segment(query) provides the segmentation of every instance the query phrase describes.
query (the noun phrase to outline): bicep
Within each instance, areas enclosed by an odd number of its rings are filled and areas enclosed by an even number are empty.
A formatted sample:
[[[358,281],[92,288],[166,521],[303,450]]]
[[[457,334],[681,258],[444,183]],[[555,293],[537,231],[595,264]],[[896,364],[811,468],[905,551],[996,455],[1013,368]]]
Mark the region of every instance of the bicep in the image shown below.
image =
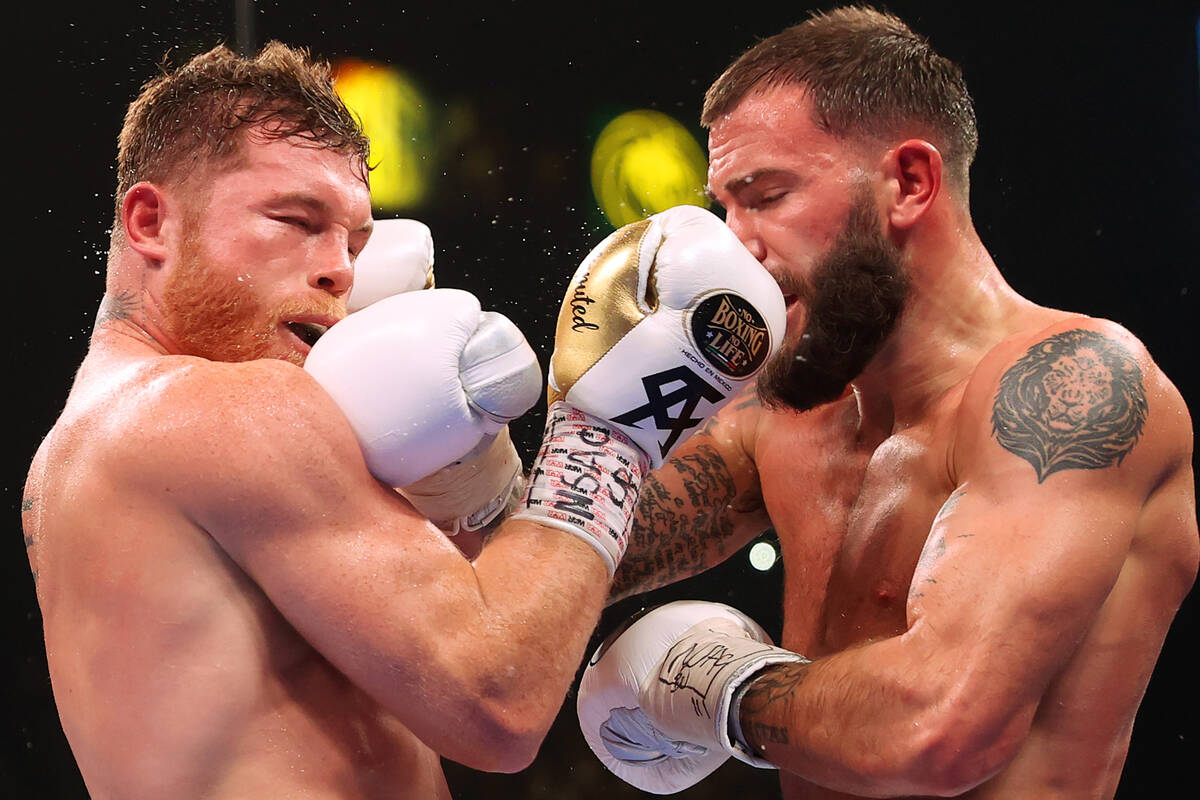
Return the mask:
[[[447,540],[397,494],[370,476],[348,424],[333,404],[302,372],[278,368],[282,385],[256,382],[230,389],[220,405],[237,424],[193,423],[182,434],[192,439],[185,446],[197,456],[189,462],[180,494],[187,515],[210,535],[253,580],[285,618],[317,649],[345,672],[367,687],[383,679],[380,668],[417,670],[420,659],[435,647],[439,617],[448,616],[458,592],[467,606],[470,566]],[[397,612],[420,606],[426,609],[422,615]]]
[[[987,480],[968,480],[960,486],[934,522],[913,576],[908,599],[908,629],[934,639],[953,659],[963,656],[959,649],[977,649],[977,655],[991,657],[1007,651],[1018,664],[1002,667],[1008,674],[1025,673],[1022,680],[1048,680],[1075,647],[1115,583],[1129,551],[1139,504],[1125,492],[1100,489],[1088,476],[1076,475],[1074,481],[1065,476],[1051,486],[990,485]]]
[[[1016,695],[1034,699],[1069,658],[1091,626],[1126,563],[1142,509],[1163,468],[1164,438],[1157,422],[1146,422],[1163,398],[1148,388],[1143,369],[1151,366],[1128,337],[1100,323],[1069,320],[1025,350],[987,368],[965,396],[958,464],[959,487],[935,519],[912,582],[908,608],[910,635],[940,643],[957,658],[965,654],[982,667],[980,673],[1009,686]]]

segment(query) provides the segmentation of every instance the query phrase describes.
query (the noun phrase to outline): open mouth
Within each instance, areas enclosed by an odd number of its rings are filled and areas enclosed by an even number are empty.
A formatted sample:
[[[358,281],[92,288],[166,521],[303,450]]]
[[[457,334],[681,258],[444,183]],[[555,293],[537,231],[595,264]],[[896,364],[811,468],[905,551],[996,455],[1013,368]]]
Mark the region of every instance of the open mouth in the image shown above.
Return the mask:
[[[315,344],[328,329],[328,327],[320,324],[307,322],[288,322],[284,323],[293,334],[310,347]]]

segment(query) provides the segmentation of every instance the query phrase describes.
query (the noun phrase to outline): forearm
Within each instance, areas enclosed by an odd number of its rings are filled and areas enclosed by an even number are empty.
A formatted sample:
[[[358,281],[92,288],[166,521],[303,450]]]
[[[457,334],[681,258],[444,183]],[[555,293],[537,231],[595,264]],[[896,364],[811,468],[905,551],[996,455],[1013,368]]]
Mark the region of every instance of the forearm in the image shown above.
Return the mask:
[[[945,796],[961,793],[994,774],[1006,757],[996,745],[1010,729],[1003,722],[990,727],[988,721],[971,717],[972,710],[956,699],[964,694],[952,668],[917,658],[903,637],[893,637],[811,662],[767,667],[749,682],[737,710],[743,740],[755,753],[780,768],[837,791],[872,797],[919,795]]]
[[[693,576],[719,564],[768,527],[770,523],[755,488],[740,493],[719,453],[711,446],[701,445],[668,463],[663,469],[648,475],[642,486],[626,553],[615,575],[609,603]]]
[[[608,585],[606,568],[594,549],[577,537],[519,519],[500,526],[472,567],[474,585],[466,587],[464,607],[445,609],[450,618],[458,621],[458,628],[446,636],[441,660],[457,672],[459,687],[469,701],[485,742],[488,735],[503,737],[515,755],[518,768],[532,758],[559,710],[585,654],[585,648],[599,618]]]

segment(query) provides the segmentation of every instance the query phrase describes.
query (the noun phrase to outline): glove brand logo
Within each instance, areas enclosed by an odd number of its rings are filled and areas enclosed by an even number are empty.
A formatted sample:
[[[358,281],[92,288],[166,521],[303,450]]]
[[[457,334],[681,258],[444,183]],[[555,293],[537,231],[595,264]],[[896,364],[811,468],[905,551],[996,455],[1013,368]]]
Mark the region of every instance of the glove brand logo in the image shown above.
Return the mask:
[[[657,430],[671,432],[665,441],[660,444],[661,454],[664,458],[684,432],[700,423],[702,419],[691,416],[702,398],[715,405],[726,396],[687,366],[679,366],[641,378],[648,403],[612,418],[615,423],[637,427],[639,422],[652,416]],[[677,417],[670,416],[670,409],[679,403],[683,404]],[[663,387],[678,383],[684,384],[664,395]]]
[[[691,332],[700,352],[715,368],[732,377],[743,378],[753,374],[763,363],[770,349],[770,335],[765,321],[757,309],[741,296],[729,293],[717,293],[701,301],[691,316]]]
[[[568,302],[571,310],[571,323],[573,331],[588,330],[599,330],[599,325],[586,321],[585,317],[588,311],[588,306],[596,301],[587,294],[586,289],[589,274],[584,275],[574,289]]]

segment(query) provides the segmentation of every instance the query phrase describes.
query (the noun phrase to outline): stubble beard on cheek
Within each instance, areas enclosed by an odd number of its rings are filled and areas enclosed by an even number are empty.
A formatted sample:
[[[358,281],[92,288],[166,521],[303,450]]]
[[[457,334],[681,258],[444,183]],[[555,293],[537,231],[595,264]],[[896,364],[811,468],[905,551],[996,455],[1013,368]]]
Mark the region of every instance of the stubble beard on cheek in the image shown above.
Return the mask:
[[[828,253],[816,265],[809,281],[798,293],[806,311],[804,329],[788,339],[763,370],[756,384],[759,398],[767,408],[805,411],[838,398],[881,348],[902,313],[909,285],[899,252],[879,231],[876,216],[868,197],[859,197],[851,208],[849,219]]]
[[[234,277],[224,275],[210,264],[191,225],[184,236],[180,264],[170,278],[164,290],[163,307],[173,338],[183,354],[197,356],[217,361],[238,362],[268,357],[276,337],[276,320],[254,299],[252,287]],[[297,364],[303,363],[303,355],[289,352],[285,357]]]

